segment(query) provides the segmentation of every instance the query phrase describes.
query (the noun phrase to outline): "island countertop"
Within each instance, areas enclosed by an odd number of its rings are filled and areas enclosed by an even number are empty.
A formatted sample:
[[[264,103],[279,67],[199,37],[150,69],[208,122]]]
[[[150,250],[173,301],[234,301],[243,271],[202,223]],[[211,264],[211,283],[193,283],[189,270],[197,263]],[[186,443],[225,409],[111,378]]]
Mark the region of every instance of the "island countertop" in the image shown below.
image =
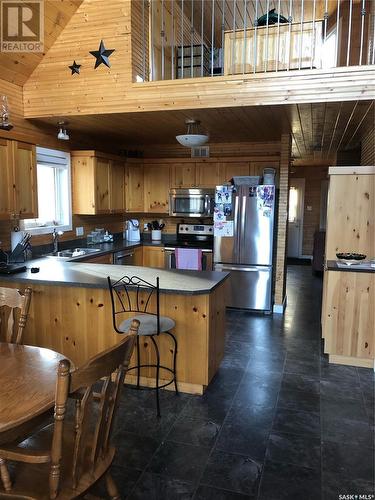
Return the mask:
[[[328,260],[326,264],[326,270],[329,271],[353,272],[368,273],[375,273],[375,268],[368,261],[365,263],[360,263],[353,265],[348,265],[332,260]]]
[[[26,262],[27,271],[10,275],[0,275],[0,281],[18,283],[62,286],[107,289],[107,275],[114,281],[126,275],[139,277],[151,283],[156,285],[156,277],[159,277],[160,293],[194,295],[210,293],[228,277],[230,273],[209,271],[197,271],[167,270],[137,266],[70,262],[53,259],[42,258]],[[38,273],[31,273],[31,267],[40,269]]]

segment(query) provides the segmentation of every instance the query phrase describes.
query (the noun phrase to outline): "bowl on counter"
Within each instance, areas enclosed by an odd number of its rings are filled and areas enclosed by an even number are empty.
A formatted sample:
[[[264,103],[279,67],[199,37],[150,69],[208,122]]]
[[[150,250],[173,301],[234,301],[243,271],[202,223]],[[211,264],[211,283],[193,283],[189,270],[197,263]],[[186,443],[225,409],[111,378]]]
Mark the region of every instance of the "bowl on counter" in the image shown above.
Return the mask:
[[[366,258],[365,254],[356,253],[352,252],[348,252],[346,253],[337,253],[336,256],[339,261],[344,263],[348,265],[358,264]]]

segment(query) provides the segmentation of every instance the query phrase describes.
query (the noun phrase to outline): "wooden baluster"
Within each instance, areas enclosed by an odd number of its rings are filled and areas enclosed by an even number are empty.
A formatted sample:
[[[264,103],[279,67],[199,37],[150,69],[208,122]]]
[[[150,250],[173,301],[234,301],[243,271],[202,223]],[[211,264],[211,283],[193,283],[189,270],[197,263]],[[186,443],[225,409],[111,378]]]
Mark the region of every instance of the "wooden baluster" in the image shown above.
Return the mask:
[[[70,363],[67,359],[60,361],[58,369],[58,376],[56,390],[56,399],[54,417],[54,430],[51,453],[51,464],[49,481],[50,489],[50,498],[53,499],[57,498],[60,476],[60,464],[62,453],[62,447],[63,427],[66,410],[66,404],[68,395],[70,379],[69,375],[70,369]]]
[[[6,465],[6,461],[4,459],[0,458],[0,475],[4,488],[6,492],[10,492],[12,488],[12,486],[8,470]]]

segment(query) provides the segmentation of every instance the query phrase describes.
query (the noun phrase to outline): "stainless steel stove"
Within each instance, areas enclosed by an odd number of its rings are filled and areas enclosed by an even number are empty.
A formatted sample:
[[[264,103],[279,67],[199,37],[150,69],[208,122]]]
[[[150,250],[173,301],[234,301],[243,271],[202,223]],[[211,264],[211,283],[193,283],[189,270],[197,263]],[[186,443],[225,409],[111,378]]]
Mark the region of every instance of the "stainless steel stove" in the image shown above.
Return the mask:
[[[176,267],[175,260],[175,248],[198,248],[202,250],[202,270],[212,270],[213,235],[213,225],[205,224],[189,224],[181,223],[177,225],[177,231],[176,240],[165,242],[165,249],[166,267],[171,269]]]

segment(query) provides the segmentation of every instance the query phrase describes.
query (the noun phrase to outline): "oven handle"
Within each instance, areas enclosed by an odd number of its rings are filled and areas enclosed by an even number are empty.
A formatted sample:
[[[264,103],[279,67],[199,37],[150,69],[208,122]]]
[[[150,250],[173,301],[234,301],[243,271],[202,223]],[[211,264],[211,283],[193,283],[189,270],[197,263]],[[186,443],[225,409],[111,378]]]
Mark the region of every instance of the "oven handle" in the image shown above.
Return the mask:
[[[176,250],[176,247],[175,248],[168,247],[164,247],[164,250],[172,252]],[[213,250],[209,249],[202,249],[202,253],[213,253]],[[192,247],[184,246],[182,247],[177,247],[178,248],[190,248]]]

